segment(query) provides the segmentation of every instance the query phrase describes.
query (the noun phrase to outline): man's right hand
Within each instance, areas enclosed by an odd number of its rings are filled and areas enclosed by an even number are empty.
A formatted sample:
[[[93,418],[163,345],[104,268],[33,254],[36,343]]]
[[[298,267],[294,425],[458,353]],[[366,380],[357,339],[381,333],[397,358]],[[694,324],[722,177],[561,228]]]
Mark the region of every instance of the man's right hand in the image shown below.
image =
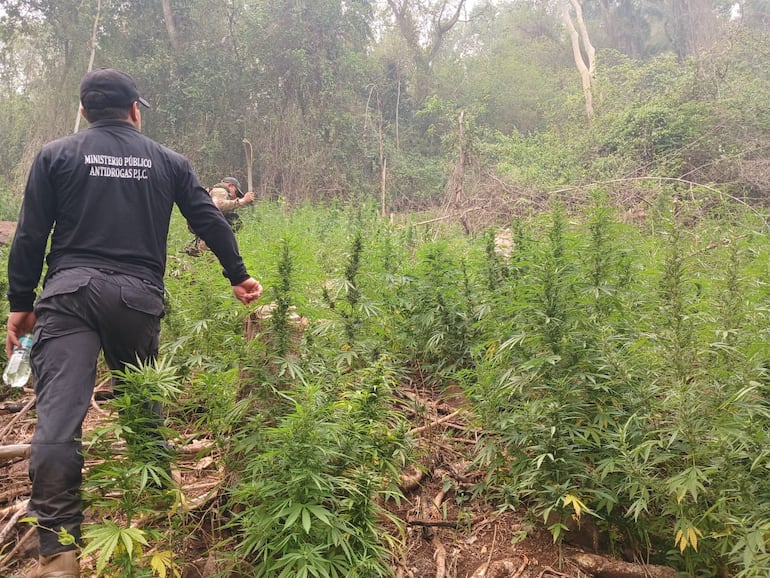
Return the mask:
[[[243,205],[248,205],[254,202],[255,198],[255,195],[253,191],[250,191],[245,193],[243,197],[240,200],[240,204]]]
[[[11,356],[14,346],[20,346],[19,337],[31,332],[36,322],[36,316],[34,312],[11,312],[8,317],[7,322],[6,351],[7,358]]]

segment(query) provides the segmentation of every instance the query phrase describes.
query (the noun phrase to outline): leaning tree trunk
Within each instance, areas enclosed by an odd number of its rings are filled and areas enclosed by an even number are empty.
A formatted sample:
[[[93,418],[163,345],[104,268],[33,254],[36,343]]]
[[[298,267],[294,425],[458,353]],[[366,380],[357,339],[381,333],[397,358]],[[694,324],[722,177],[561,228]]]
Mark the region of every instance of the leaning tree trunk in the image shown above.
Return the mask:
[[[593,105],[592,85],[595,72],[595,50],[591,42],[583,16],[582,7],[579,0],[564,0],[562,16],[565,26],[570,36],[573,55],[576,67],[581,76],[587,117],[589,121],[593,119],[594,112]],[[575,23],[569,8],[574,9]]]

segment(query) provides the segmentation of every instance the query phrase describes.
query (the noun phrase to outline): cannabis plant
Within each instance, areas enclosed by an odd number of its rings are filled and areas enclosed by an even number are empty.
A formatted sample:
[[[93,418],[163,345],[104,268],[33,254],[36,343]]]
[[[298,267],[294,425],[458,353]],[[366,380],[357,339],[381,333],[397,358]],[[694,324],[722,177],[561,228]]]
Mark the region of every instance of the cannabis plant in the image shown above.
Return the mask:
[[[150,544],[162,543],[162,533],[156,529],[143,529],[135,525],[143,519],[155,519],[158,510],[177,509],[181,497],[172,480],[173,453],[167,440],[173,434],[163,426],[160,408],[177,397],[181,391],[174,366],[163,358],[155,362],[129,364],[123,372],[115,372],[114,397],[106,406],[114,415],[112,421],[96,428],[88,442],[87,458],[96,462],[89,467],[84,485],[84,500],[95,518],[102,521],[89,524],[84,528],[83,537],[86,544],[82,555],[95,555],[97,575],[116,572],[124,576],[179,575],[177,563],[171,554],[154,548],[152,554],[148,553]]]

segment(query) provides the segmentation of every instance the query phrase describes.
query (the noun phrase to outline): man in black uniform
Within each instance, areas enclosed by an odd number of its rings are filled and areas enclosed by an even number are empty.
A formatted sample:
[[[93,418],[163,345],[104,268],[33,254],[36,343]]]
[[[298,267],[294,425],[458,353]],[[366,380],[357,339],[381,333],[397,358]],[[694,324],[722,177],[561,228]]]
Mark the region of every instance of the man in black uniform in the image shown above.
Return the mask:
[[[23,334],[33,331],[32,363],[38,420],[32,442],[29,471],[33,486],[28,511],[39,520],[39,560],[28,578],[77,578],[80,574],[74,545],[60,544],[56,533],[62,528],[79,540],[83,515],[79,492],[83,462],[80,452],[82,424],[90,403],[100,349],[110,369],[123,369],[126,363],[151,360],[157,355],[160,321],[164,313],[163,290],[169,224],[174,204],[217,257],[237,299],[246,304],[259,298],[263,287],[247,273],[231,228],[196,177],[187,158],[141,135],[141,106],[148,106],[130,76],[115,69],[101,69],[85,74],[80,87],[81,113],[90,124],[89,129],[47,144],[38,152],[30,171],[8,263],[9,303],[6,348],[8,355]],[[35,303],[35,292],[42,273],[44,256],[48,267],[41,294]],[[50,234],[50,250],[45,253]]]

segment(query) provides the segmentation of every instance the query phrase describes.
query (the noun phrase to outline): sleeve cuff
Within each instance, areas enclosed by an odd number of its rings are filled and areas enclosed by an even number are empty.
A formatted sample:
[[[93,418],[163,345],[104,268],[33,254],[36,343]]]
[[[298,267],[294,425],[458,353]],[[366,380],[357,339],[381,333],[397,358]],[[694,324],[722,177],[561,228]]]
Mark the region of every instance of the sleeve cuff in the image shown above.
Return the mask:
[[[230,272],[223,270],[223,275],[229,279],[231,286],[239,285],[241,283],[247,280],[250,276],[246,271],[245,268],[240,268],[236,271]]]

